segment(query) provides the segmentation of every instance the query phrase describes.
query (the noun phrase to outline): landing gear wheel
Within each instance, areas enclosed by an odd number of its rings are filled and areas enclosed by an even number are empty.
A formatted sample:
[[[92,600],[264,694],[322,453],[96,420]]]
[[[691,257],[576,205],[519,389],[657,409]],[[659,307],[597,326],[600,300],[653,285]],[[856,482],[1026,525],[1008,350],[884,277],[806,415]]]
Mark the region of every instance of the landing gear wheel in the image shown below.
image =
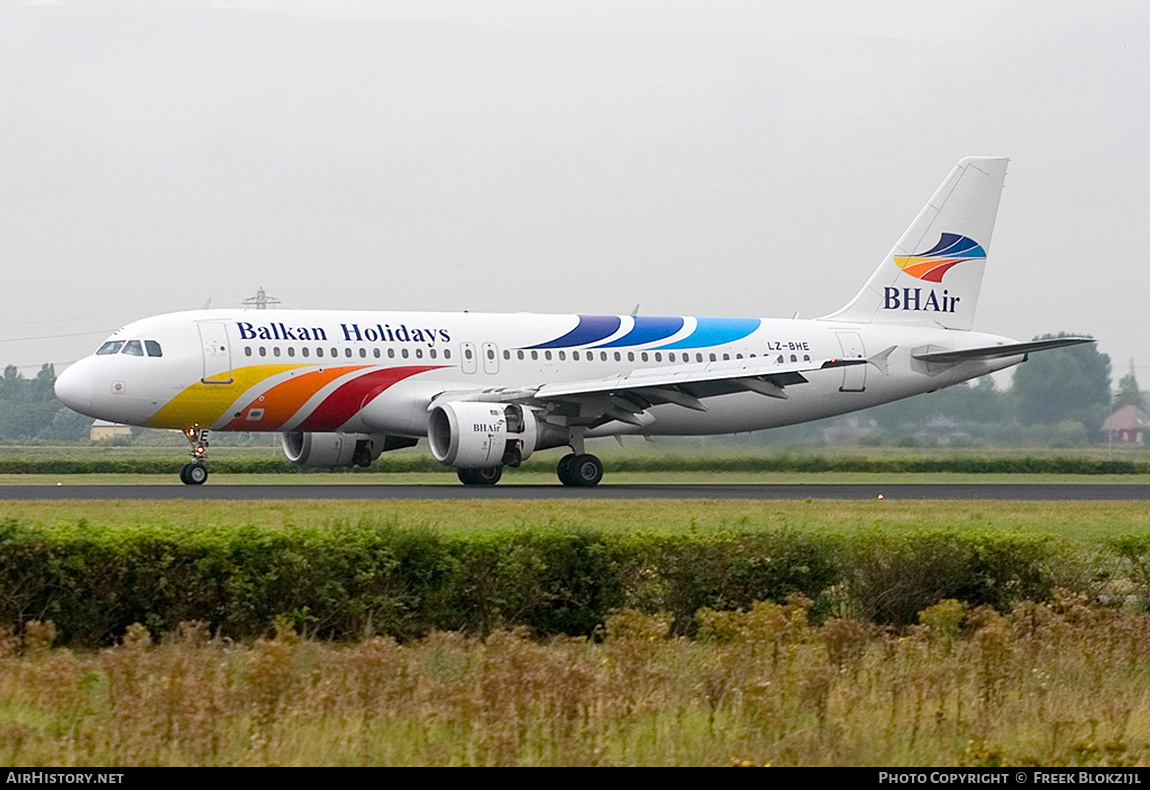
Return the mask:
[[[490,468],[468,469],[461,468],[457,470],[457,474],[461,482],[465,485],[469,485],[476,486],[481,485],[492,486],[500,481],[502,474],[502,467],[488,467]]]
[[[180,475],[181,481],[188,485],[201,485],[208,479],[208,470],[203,464],[193,462],[185,465],[181,470]]]
[[[574,482],[575,487],[593,487],[598,485],[604,475],[603,466],[601,462],[595,455],[577,455],[570,463],[568,474]]]
[[[562,457],[558,463],[557,468],[557,475],[561,483],[566,486],[575,486],[577,484],[571,475],[571,463],[577,456],[573,452]]]

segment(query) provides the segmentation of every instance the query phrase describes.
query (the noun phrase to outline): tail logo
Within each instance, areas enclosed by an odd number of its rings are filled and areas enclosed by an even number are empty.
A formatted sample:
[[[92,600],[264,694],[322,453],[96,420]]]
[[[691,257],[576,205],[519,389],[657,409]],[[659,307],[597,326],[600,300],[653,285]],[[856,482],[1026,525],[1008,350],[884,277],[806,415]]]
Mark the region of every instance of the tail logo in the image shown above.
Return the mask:
[[[901,270],[911,276],[926,282],[941,282],[945,273],[955,265],[971,260],[986,258],[986,252],[976,241],[962,235],[950,233],[941,233],[939,242],[928,250],[908,256],[894,256],[894,260]]]

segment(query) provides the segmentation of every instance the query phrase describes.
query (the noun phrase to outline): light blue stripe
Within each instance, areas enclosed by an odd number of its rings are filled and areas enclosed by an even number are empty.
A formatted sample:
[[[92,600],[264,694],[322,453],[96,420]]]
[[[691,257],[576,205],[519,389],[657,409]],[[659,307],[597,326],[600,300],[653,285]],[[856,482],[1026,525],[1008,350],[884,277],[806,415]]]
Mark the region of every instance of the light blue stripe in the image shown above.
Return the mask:
[[[658,347],[665,349],[691,349],[709,347],[727,344],[743,339],[755,331],[761,324],[761,319],[733,318],[698,318],[695,330],[688,336],[676,342]]]

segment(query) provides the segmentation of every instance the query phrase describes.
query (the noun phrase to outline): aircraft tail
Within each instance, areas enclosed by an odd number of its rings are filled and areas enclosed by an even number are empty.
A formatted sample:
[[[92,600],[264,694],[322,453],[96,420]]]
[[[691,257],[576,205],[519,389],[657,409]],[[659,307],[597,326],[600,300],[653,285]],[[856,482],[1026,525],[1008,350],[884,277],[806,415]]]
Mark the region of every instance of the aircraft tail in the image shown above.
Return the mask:
[[[941,327],[951,329],[970,330],[972,325],[1008,162],[1006,157],[967,157],[958,163],[854,299],[837,312],[824,316],[823,320]]]

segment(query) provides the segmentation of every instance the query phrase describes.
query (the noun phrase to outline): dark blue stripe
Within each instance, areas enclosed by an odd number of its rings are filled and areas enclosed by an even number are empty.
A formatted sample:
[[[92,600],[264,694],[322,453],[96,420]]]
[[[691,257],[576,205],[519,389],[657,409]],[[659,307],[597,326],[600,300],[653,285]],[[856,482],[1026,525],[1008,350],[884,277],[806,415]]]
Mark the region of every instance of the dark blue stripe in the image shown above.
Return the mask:
[[[634,326],[626,335],[603,345],[598,347],[605,348],[635,346],[662,340],[675,334],[684,326],[684,319],[680,317],[634,317]]]
[[[619,329],[622,319],[618,316],[590,316],[580,315],[578,324],[573,330],[554,340],[525,348],[532,349],[565,348],[576,346],[581,346],[597,342],[614,334]]]

